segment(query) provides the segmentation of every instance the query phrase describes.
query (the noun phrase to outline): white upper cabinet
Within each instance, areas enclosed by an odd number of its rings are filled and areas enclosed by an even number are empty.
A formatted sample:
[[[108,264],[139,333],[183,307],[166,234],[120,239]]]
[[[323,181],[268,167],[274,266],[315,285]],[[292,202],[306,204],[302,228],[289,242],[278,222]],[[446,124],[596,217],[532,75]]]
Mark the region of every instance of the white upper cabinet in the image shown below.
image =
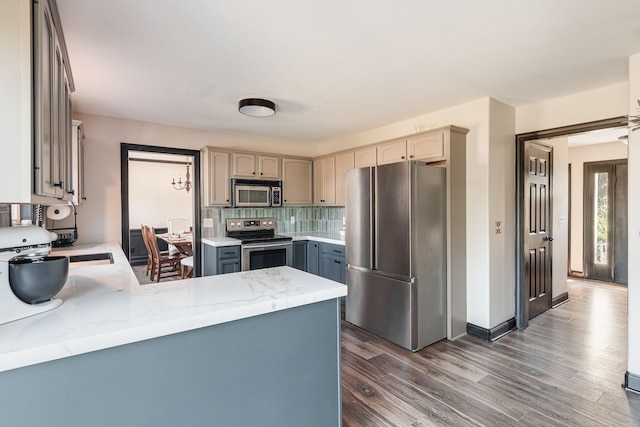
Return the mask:
[[[319,159],[318,159],[313,162],[314,175],[314,204],[323,205],[327,204],[332,205],[336,203],[335,180],[335,156]]]
[[[250,153],[232,153],[232,173],[233,177],[240,178],[275,179],[280,179],[280,158],[276,156],[259,155]]]
[[[283,180],[282,187],[283,194],[282,201],[284,205],[311,205],[313,201],[312,198],[312,161],[306,159],[282,158]]]
[[[376,146],[369,146],[361,148],[354,151],[354,167],[357,168],[368,167],[372,167],[377,165],[377,150]]]
[[[377,145],[377,164],[380,165],[399,162],[405,161],[407,158],[407,145],[405,139],[401,139]]]
[[[203,206],[231,206],[230,188],[229,153],[212,150],[207,147],[204,151],[204,155],[202,160],[203,168],[203,184],[202,188],[203,194]]]
[[[409,160],[435,161],[444,159],[444,133],[434,133],[436,134],[422,135],[409,138],[407,142],[407,148]]]
[[[3,154],[0,158],[0,169],[11,184],[0,188],[0,201],[7,203],[51,203],[51,198],[71,200],[73,196],[71,162],[72,155],[71,106],[72,79],[56,5],[53,0],[43,0],[36,2],[24,0],[2,0],[0,4],[0,39],[13,41],[0,48],[0,60],[3,77],[0,81],[0,140],[12,142],[3,145]]]

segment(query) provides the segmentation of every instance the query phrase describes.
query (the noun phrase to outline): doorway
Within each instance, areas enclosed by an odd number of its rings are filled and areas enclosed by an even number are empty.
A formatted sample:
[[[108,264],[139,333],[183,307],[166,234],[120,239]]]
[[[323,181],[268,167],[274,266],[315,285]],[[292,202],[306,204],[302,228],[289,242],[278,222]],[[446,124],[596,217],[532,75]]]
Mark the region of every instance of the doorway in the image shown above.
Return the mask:
[[[528,325],[531,314],[536,314],[539,309],[545,310],[555,303],[552,296],[553,284],[552,280],[545,285],[544,291],[548,293],[551,303],[544,304],[545,299],[540,299],[541,305],[530,313],[530,284],[527,278],[531,264],[527,261],[530,257],[529,238],[529,229],[527,212],[530,207],[527,203],[527,196],[530,191],[529,174],[530,168],[527,145],[535,141],[540,142],[547,139],[562,137],[603,129],[625,126],[627,122],[626,116],[609,119],[516,135],[516,325],[518,329],[525,329]],[[547,237],[553,237],[553,224],[549,216],[549,230]],[[553,267],[551,262],[548,266],[553,274]],[[564,271],[567,266],[559,266]],[[549,215],[553,205],[550,205]],[[552,157],[549,162],[553,163]]]
[[[201,276],[201,263],[199,250],[201,238],[201,214],[200,209],[201,201],[200,190],[201,186],[200,177],[200,151],[194,150],[121,143],[121,201],[122,247],[129,260],[130,258],[131,246],[131,227],[137,225],[130,222],[130,157],[136,153],[175,155],[194,160],[191,162],[192,170],[192,185],[193,197],[191,198],[193,218],[192,223],[193,241],[192,245],[194,254],[194,276],[198,277]],[[171,175],[167,179],[167,186],[171,187]],[[181,178],[175,177],[176,181]]]
[[[612,161],[584,163],[584,264],[585,278],[594,280],[627,284],[627,234],[628,230],[627,221],[627,160],[621,160]]]

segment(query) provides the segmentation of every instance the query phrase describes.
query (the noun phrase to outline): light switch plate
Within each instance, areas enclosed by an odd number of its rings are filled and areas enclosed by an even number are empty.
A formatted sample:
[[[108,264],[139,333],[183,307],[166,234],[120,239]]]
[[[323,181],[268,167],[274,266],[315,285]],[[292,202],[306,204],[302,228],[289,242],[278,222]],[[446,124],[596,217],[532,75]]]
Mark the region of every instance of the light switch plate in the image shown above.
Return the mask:
[[[211,218],[204,218],[203,221],[203,227],[206,228],[212,228],[213,226],[213,219]]]

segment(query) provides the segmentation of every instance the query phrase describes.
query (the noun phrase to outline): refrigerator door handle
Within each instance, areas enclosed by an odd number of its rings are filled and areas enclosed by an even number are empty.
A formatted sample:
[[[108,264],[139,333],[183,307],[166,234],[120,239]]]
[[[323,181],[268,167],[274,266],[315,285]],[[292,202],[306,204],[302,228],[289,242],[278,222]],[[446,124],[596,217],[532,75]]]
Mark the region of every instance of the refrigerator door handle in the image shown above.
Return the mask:
[[[376,270],[378,267],[377,249],[378,245],[378,234],[377,229],[378,217],[375,198],[378,190],[377,185],[377,176],[375,167],[370,167],[370,197],[369,196],[370,203],[369,211],[370,213],[370,236],[374,236],[370,241],[370,258],[372,265],[372,269]]]

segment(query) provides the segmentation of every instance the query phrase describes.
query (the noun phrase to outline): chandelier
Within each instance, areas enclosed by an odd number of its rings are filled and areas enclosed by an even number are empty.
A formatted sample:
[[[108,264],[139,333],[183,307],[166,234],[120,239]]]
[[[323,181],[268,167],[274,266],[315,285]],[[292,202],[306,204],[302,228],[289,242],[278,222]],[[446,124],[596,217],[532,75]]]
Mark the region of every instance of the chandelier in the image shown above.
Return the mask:
[[[184,183],[179,175],[178,181],[176,182],[175,178],[172,178],[172,182],[171,183],[176,190],[185,190],[189,192],[192,186],[192,183],[190,179],[190,163],[191,162],[187,161],[186,166],[186,171]]]

